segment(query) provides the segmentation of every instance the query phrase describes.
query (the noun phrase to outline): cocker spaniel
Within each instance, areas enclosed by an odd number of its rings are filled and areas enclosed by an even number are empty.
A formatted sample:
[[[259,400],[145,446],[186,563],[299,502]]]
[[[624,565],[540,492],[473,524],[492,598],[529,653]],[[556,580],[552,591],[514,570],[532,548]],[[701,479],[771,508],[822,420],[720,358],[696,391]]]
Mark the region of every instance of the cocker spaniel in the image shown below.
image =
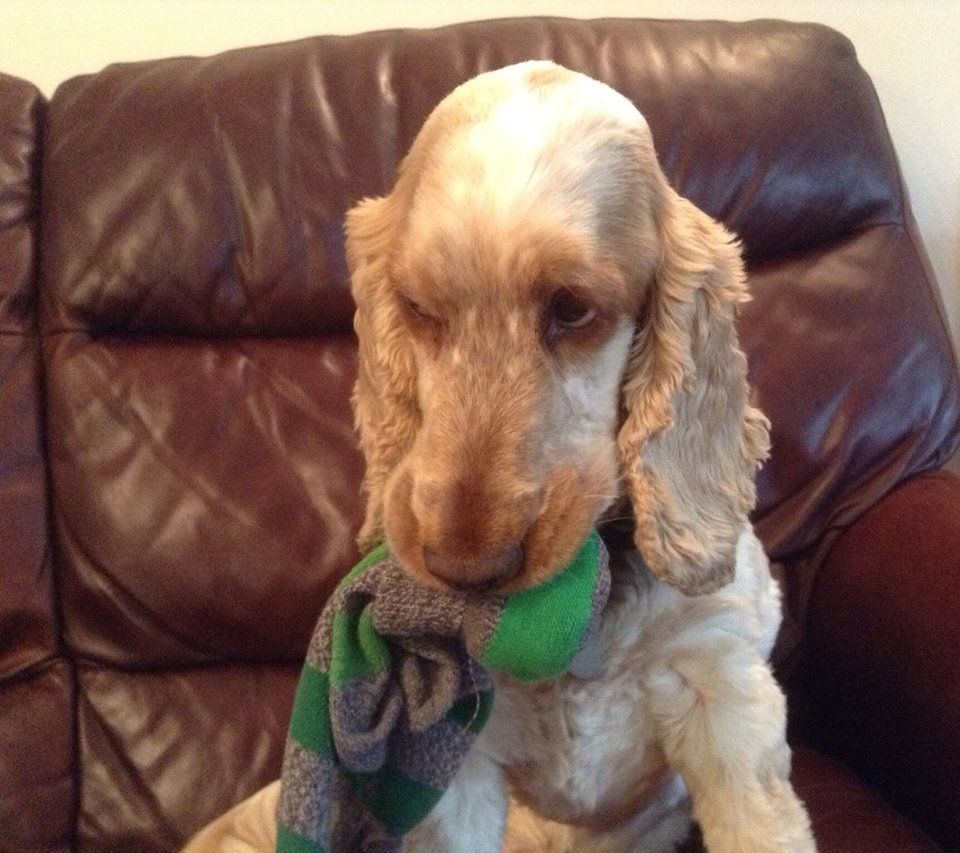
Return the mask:
[[[659,167],[646,121],[630,102],[605,84],[539,60],[483,74],[456,89],[431,114],[404,161],[391,194],[362,202],[347,215],[347,244],[361,354],[354,404],[366,466],[367,515],[359,539],[364,550],[385,537],[405,568],[422,584],[521,589],[535,585],[565,566],[591,528],[609,518],[630,518],[634,540],[611,548],[613,587],[593,649],[594,675],[523,684],[498,676],[492,717],[439,805],[408,838],[408,849],[430,851],[571,850],[671,850],[686,837],[695,817],[709,851],[806,851],[815,849],[806,811],[790,785],[784,698],[766,661],[780,623],[780,592],[747,517],[755,502],[754,473],[768,451],[768,421],[750,404],[744,355],[738,347],[734,316],[747,295],[739,245],[723,227],[671,190]],[[274,785],[207,829],[197,850],[227,838],[270,846]]]

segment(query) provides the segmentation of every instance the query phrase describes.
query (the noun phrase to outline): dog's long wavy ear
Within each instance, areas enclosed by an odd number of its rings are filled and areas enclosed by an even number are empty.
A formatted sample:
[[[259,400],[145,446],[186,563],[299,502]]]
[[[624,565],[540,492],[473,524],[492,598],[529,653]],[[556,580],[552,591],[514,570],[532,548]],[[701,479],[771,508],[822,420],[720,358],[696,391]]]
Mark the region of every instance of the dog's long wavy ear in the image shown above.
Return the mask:
[[[389,474],[411,445],[420,423],[415,366],[409,341],[405,337],[396,300],[390,291],[389,262],[397,224],[394,200],[388,197],[363,200],[348,212],[345,223],[347,264],[351,277],[351,289],[356,305],[354,325],[359,341],[359,368],[352,399],[355,420],[366,465],[363,486],[367,498],[365,518],[357,539],[361,551],[366,552],[383,539],[383,493]]]
[[[636,518],[635,543],[653,572],[689,596],[714,591],[733,579],[737,539],[755,503],[755,471],[769,450],[768,420],[749,403],[745,358],[739,347],[734,323],[738,305],[748,299],[739,245],[722,226],[668,188],[659,225],[662,256],[636,332],[623,387],[625,418],[618,440],[624,475]]]

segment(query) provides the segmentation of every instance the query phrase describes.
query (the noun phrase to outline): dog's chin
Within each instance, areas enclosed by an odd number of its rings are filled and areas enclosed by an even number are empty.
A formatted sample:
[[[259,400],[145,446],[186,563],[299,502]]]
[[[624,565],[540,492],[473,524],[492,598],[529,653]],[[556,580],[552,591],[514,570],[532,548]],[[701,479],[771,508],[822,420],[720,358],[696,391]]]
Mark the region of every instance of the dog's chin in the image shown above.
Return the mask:
[[[539,586],[568,565],[612,501],[610,496],[615,486],[615,478],[608,465],[589,466],[585,469],[582,462],[578,466],[564,466],[554,470],[544,491],[544,500],[539,514],[523,539],[523,563],[517,575],[492,587],[491,591],[501,594],[508,594]],[[386,539],[391,552],[414,581],[423,586],[443,591],[452,590],[451,584],[429,572],[426,567],[419,523],[412,509],[411,498],[413,479],[408,469],[399,469],[386,489],[384,518]]]

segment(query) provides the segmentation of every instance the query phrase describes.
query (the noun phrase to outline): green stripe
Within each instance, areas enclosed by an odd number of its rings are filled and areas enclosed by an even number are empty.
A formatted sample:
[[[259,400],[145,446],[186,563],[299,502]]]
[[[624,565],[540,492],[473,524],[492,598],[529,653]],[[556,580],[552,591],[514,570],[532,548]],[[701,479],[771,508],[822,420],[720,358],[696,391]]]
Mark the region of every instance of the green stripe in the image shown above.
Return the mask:
[[[327,675],[308,664],[304,664],[295,697],[290,726],[290,736],[306,749],[327,756],[333,756],[332,734],[329,713],[329,680]]]
[[[384,671],[388,668],[390,661],[389,647],[386,642],[375,630],[369,609],[364,608],[359,614],[339,610],[334,616],[331,643],[332,652],[330,668],[330,681],[333,686],[339,686],[350,680],[364,677]]]
[[[443,790],[429,786],[408,777],[389,766],[385,766],[373,774],[347,773],[358,796],[368,812],[380,822],[390,835],[396,838],[402,837],[421,821],[432,809],[443,795]]]
[[[485,725],[491,711],[493,700],[493,690],[488,690],[466,696],[455,702],[446,716],[447,720],[457,724],[469,732],[475,734],[479,733]]]
[[[374,629],[369,611],[364,609],[359,612],[343,610],[336,612],[332,624],[330,678],[332,685],[339,686],[354,678],[360,678],[385,670],[389,665],[390,659],[388,645]],[[390,553],[386,544],[382,544],[369,553],[341,581],[339,587],[347,586],[362,572],[387,558]]]
[[[326,848],[314,841],[298,834],[283,826],[278,826],[277,831],[276,853],[326,853]]]
[[[489,668],[508,671],[521,681],[532,681],[558,676],[564,672],[579,648],[590,617],[593,595],[599,573],[598,538],[595,530],[589,536],[571,562],[565,569],[538,587],[513,594],[507,598],[502,615],[480,663]]]

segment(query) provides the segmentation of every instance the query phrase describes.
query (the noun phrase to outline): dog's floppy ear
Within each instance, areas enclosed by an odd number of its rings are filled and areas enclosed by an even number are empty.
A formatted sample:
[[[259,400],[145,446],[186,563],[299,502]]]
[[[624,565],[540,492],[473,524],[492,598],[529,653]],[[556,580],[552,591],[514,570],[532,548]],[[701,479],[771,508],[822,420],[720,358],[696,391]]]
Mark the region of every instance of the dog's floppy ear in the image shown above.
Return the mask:
[[[355,419],[366,464],[363,486],[367,499],[365,519],[356,541],[364,553],[383,539],[383,492],[389,474],[410,448],[421,420],[417,397],[416,371],[410,344],[404,333],[397,302],[392,293],[389,272],[390,251],[398,225],[394,198],[388,197],[363,200],[348,212],[345,225],[347,262],[351,277],[351,289],[356,305],[354,325],[359,341],[359,367],[352,399]]]
[[[638,323],[623,388],[625,418],[618,440],[624,474],[637,522],[635,541],[648,566],[662,579],[690,596],[714,591],[733,579],[737,539],[755,503],[754,472],[769,450],[768,422],[761,412],[750,405],[745,358],[738,345],[734,322],[738,304],[747,300],[745,276],[738,244],[722,226],[668,188],[659,225],[662,256]]]

